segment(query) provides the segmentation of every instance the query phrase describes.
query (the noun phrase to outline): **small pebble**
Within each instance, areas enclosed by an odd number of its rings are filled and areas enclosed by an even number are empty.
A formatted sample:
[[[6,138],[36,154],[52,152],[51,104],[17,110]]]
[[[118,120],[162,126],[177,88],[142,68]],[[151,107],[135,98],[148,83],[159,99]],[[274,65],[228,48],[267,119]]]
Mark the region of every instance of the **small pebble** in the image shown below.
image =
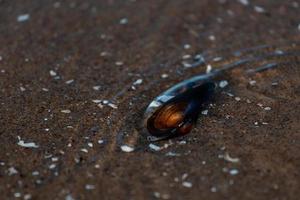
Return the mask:
[[[247,0],[238,0],[240,3],[246,6],[249,5],[249,1]]]
[[[135,151],[134,150],[134,148],[127,145],[123,145],[120,147],[123,152],[127,152],[127,153]]]
[[[251,80],[250,82],[249,80],[249,84],[253,86],[257,83],[256,82],[255,80]]]
[[[85,189],[87,190],[91,190],[95,189],[95,186],[90,184],[86,184],[88,185],[85,185]]]
[[[67,109],[65,110],[61,110],[62,113],[66,113],[67,114],[71,113],[71,111]]]
[[[229,172],[230,175],[236,175],[240,172],[236,169],[231,169]]]
[[[93,86],[93,89],[97,91],[102,87],[100,86]]]
[[[25,194],[23,198],[25,199],[23,200],[30,200],[32,198],[31,194]]]
[[[208,114],[208,110],[203,110],[201,113],[201,114],[206,115]]]
[[[14,192],[14,197],[19,198],[21,197],[21,193],[17,192],[15,194]]]
[[[139,79],[137,80],[132,84],[135,85],[140,85],[143,81],[143,79]]]
[[[184,49],[190,49],[191,47],[191,45],[190,44],[186,44],[182,47],[184,47]]]
[[[215,193],[216,191],[217,193],[217,188],[215,187],[211,187],[211,192]]]
[[[222,88],[223,88],[227,86],[228,85],[228,81],[224,80],[222,80],[221,82],[220,80],[219,87]]]
[[[212,69],[212,66],[211,65],[207,65],[206,68],[206,73],[210,73]]]
[[[69,84],[70,84],[74,82],[74,80],[72,79],[70,80],[69,80],[64,83]]]
[[[156,145],[151,143],[150,145],[149,143],[149,148],[155,151],[159,151],[162,149],[160,147]]]
[[[83,152],[85,153],[88,153],[88,150],[84,148],[83,148],[79,150]]]
[[[29,14],[21,14],[23,15],[19,15],[17,18],[18,23],[19,22],[23,22],[29,20],[30,16]]]
[[[262,7],[258,6],[254,6],[254,10],[259,13],[264,13],[265,11],[266,10]]]
[[[189,182],[186,181],[182,183],[183,186],[189,188],[193,187],[192,186],[192,184],[193,183]]]
[[[98,139],[98,144],[103,144],[104,142],[104,140],[100,139],[99,141]]]
[[[120,19],[119,23],[123,25],[127,24],[128,23],[128,19],[127,18],[124,18]]]
[[[237,101],[240,101],[242,99],[239,97],[235,97],[236,102]]]
[[[272,109],[269,107],[265,107],[264,110],[269,111]]]
[[[57,76],[57,74],[54,70],[50,70],[49,73],[51,76]]]
[[[162,73],[161,78],[168,78],[168,74],[163,74]]]

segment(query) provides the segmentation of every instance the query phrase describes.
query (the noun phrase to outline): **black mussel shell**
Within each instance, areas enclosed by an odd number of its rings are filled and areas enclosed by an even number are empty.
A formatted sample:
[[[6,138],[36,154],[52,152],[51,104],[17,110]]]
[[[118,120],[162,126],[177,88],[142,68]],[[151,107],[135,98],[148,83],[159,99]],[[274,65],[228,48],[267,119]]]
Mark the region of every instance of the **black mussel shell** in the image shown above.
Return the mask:
[[[202,107],[210,98],[214,92],[215,88],[215,83],[211,81],[207,80],[202,80],[195,83],[195,79],[190,79],[176,85],[160,95],[153,101],[150,103],[145,113],[145,125],[150,136],[152,140],[162,139],[186,134],[190,132],[193,126],[197,119]]]

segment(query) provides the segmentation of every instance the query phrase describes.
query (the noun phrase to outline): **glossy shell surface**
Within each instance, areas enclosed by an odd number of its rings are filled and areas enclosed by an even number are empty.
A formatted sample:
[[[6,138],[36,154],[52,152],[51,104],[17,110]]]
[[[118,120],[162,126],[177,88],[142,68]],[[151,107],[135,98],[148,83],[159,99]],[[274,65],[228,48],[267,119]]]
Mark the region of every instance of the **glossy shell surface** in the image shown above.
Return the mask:
[[[167,90],[158,96],[150,103],[145,112],[144,120],[144,124],[147,129],[148,134],[150,135],[149,140],[157,140],[171,137],[181,135],[187,134],[192,128],[197,119],[198,115],[201,110],[201,106],[206,102],[214,91],[215,87],[215,84],[212,79],[216,75],[212,73],[208,74],[205,74],[193,77],[177,84]]]

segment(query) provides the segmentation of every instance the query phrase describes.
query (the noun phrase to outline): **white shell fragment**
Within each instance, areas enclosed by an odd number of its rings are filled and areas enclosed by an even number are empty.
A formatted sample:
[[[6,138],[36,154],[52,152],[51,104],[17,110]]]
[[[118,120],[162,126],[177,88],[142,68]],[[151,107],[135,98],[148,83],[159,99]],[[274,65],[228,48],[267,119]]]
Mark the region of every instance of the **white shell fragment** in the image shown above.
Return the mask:
[[[30,16],[29,14],[21,14],[23,15],[19,15],[17,18],[18,23],[19,22],[23,22],[29,20]]]
[[[236,169],[231,169],[229,172],[230,175],[236,175],[240,172]]]
[[[155,151],[160,151],[161,149],[162,148],[154,144],[150,143],[149,146],[149,148]]]
[[[57,74],[54,70],[50,70],[49,73],[51,76],[56,76]]]
[[[134,85],[138,85],[142,83],[143,81],[143,79],[138,79],[132,84]]]
[[[228,85],[228,81],[224,80],[222,80],[221,82],[220,80],[219,87],[222,88],[223,88],[227,86]]]
[[[123,145],[120,147],[122,151],[127,153],[135,151],[134,150],[134,148],[127,145]]]
[[[67,114],[71,113],[71,111],[67,109],[65,110],[61,110],[61,112]]]
[[[189,188],[193,187],[192,186],[192,184],[193,183],[189,182],[186,181],[182,183],[183,186]]]
[[[21,140],[21,139],[18,135],[18,140],[19,140],[17,144],[20,146],[27,148],[36,148],[40,147],[33,142],[29,142],[27,143],[23,141],[25,140]]]
[[[225,160],[229,162],[235,163],[239,162],[239,158],[233,158],[227,153],[225,153],[224,157],[224,161]]]

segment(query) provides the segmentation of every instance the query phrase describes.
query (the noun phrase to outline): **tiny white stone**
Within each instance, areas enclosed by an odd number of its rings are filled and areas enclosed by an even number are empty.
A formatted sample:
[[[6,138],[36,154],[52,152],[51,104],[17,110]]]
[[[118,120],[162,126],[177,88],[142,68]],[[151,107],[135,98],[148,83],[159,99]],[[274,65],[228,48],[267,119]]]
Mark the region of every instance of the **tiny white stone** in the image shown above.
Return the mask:
[[[154,197],[158,198],[162,197],[161,196],[159,192],[155,192],[153,193]]]
[[[93,89],[97,91],[102,87],[100,86],[93,86]]]
[[[206,73],[210,73],[212,69],[212,67],[209,63],[206,67]]]
[[[251,80],[250,82],[249,80],[249,84],[253,86],[254,84],[255,86],[256,82],[255,80]]]
[[[51,76],[57,76],[57,74],[54,70],[50,70],[49,73]]]
[[[190,182],[185,181],[181,184],[185,187],[190,188],[192,187],[192,183]]]
[[[122,66],[123,64],[123,62],[122,61],[118,61],[114,63],[118,66]]]
[[[34,176],[38,176],[39,174],[39,172],[37,171],[33,171],[32,174]]]
[[[210,35],[209,38],[209,40],[213,41],[217,40],[216,39],[214,35]]]
[[[32,198],[31,194],[25,194],[23,198],[25,199],[23,200],[30,200]]]
[[[56,167],[56,163],[55,165],[54,163],[50,165],[49,168],[50,169],[54,169]]]
[[[90,184],[86,184],[88,185],[85,185],[85,189],[87,190],[91,190],[95,189],[95,186]]]
[[[127,18],[123,18],[121,19],[120,19],[119,23],[123,25],[128,23],[128,19]]]
[[[114,109],[117,109],[118,108],[117,105],[116,105],[112,103],[108,103],[108,106]]]
[[[192,67],[192,64],[191,64],[187,62],[182,62],[183,67],[188,68]]]
[[[218,61],[222,60],[222,57],[216,57],[212,59],[214,60],[213,61],[217,62]]]
[[[155,151],[160,151],[161,149],[162,148],[154,144],[150,143],[149,146],[149,148]]]
[[[249,1],[247,0],[238,0],[240,3],[246,6],[249,5]]]
[[[99,99],[95,100],[92,100],[92,102],[97,103],[97,104],[102,102],[102,100],[97,100]]]
[[[17,18],[18,23],[19,22],[23,22],[29,20],[30,16],[29,14],[21,14],[23,15],[19,15]]]
[[[140,85],[143,81],[143,79],[138,79],[132,84],[135,85]]]
[[[84,148],[83,148],[79,150],[83,152],[85,153],[88,153],[88,150]]]
[[[211,192],[215,193],[217,191],[216,187],[211,187]]]
[[[107,100],[103,100],[102,103],[106,105],[107,104],[110,102]]]
[[[46,88],[42,88],[43,91],[48,92],[50,90]]]
[[[98,144],[103,144],[104,142],[104,140],[100,139],[98,140]]]
[[[239,97],[235,97],[236,102],[237,101],[240,101],[242,99]]]
[[[190,49],[191,47],[191,45],[189,44],[185,44],[184,47],[184,49]]]
[[[167,78],[168,76],[168,74],[163,74],[162,73],[161,78]]]
[[[191,58],[191,55],[187,54],[185,55],[184,56],[183,54],[182,59],[187,59]]]
[[[92,148],[93,147],[93,143],[89,142],[88,145],[88,146]]]
[[[67,109],[65,110],[61,110],[61,112],[67,114],[71,113],[71,111]]]
[[[135,151],[134,150],[134,148],[127,145],[123,145],[120,147],[123,152],[127,152],[127,153]]]
[[[267,111],[271,110],[271,107],[266,107],[263,109]]]
[[[265,9],[263,7],[259,6],[254,6],[254,10],[259,13],[261,13],[265,12]]]
[[[203,110],[201,113],[201,114],[206,115],[208,114],[208,110]]]
[[[224,161],[225,160],[229,162],[235,163],[239,162],[239,158],[233,158],[227,153],[225,153],[224,157]]]
[[[182,176],[182,180],[185,180],[188,176],[187,172],[186,174],[185,172]]]
[[[219,87],[222,88],[226,87],[228,85],[228,81],[224,80],[223,80],[219,82]]]
[[[108,52],[104,51],[100,53],[100,56],[103,57],[108,56],[110,54]]]
[[[230,175],[236,175],[240,172],[236,169],[231,169],[229,172]]]
[[[68,194],[65,198],[65,200],[74,200],[74,199],[71,194]]]
[[[10,176],[18,173],[18,172],[14,167],[10,167],[9,169],[8,167],[8,175]]]
[[[26,143],[22,140],[21,139],[18,135],[18,140],[19,140],[17,144],[20,146],[27,148],[37,148],[40,147],[33,142],[30,142]]]
[[[25,88],[21,86],[20,85],[20,89],[22,92],[26,91],[26,88]]]
[[[51,158],[52,162],[56,162],[60,159],[57,157],[53,157]]]
[[[21,197],[21,193],[17,192],[15,194],[14,192],[14,196],[17,198],[20,198]]]
[[[69,80],[64,83],[69,84],[70,84],[74,82],[74,80],[72,79],[70,80]]]

